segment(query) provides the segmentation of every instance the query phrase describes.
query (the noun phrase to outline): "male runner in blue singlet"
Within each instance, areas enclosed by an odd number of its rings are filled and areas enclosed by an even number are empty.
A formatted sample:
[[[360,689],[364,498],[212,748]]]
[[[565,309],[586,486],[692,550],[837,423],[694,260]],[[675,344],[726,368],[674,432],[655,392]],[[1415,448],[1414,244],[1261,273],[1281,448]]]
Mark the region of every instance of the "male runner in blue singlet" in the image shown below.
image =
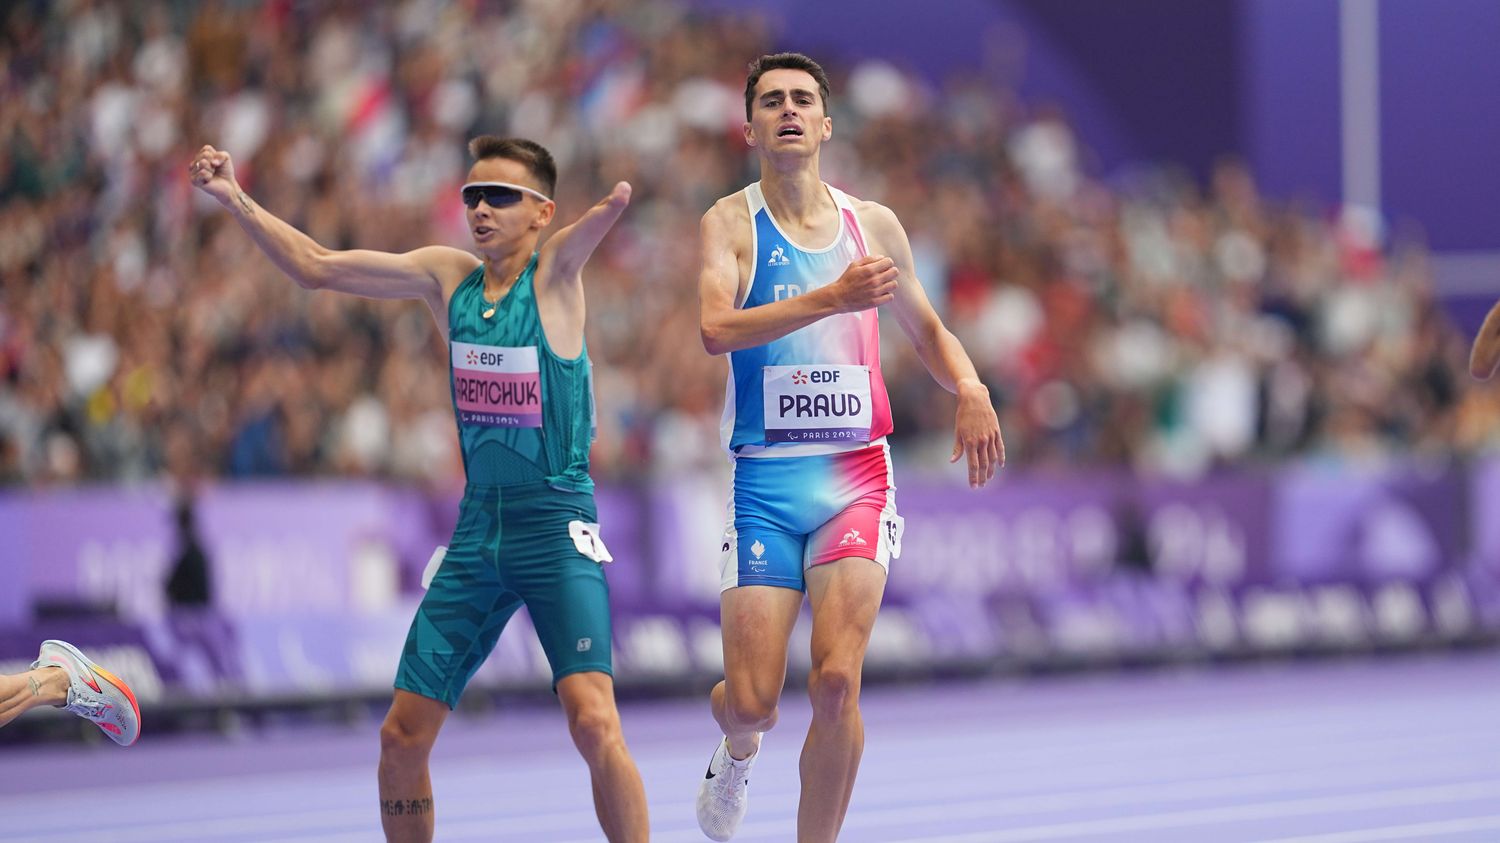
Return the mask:
[[[433,245],[401,254],[328,250],[256,204],[238,187],[229,154],[206,145],[188,167],[194,184],[219,201],[277,266],[303,288],[333,290],[376,299],[420,299],[428,305],[450,349],[451,386],[468,483],[453,538],[413,621],[399,667],[393,702],[382,727],[379,784],[382,826],[390,841],[429,841],[435,831],[428,758],[441,725],[515,610],[525,603],[546,652],[574,742],[590,769],[596,813],[609,841],[646,841],[647,808],[641,779],[624,743],[614,699],[608,592],[601,566],[610,556],[600,540],[588,460],[593,424],[593,393],[584,337],[585,304],[581,268],[629,202],[631,186],[620,181],[610,195],[536,249],[541,232],[553,219],[556,170],[551,154],[532,141],[484,136],[470,142],[474,162],[461,193],[478,257],[460,249]]]
[[[886,436],[892,429],[890,406],[880,368],[877,307],[887,304],[932,376],[957,397],[953,461],[967,455],[970,486],[982,486],[1004,460],[1003,442],[990,398],[965,350],[936,315],[915,275],[908,238],[892,211],[874,202],[854,199],[820,180],[819,147],[831,137],[828,78],[816,61],[786,52],[752,62],[745,90],[745,140],[758,154],[762,180],[717,202],[702,219],[701,330],[707,351],[731,356],[722,436],[735,462],[729,514],[721,550],[721,615],[726,677],[711,692],[711,709],[724,734],[700,786],[696,812],[702,831],[714,840],[730,840],[745,814],[749,770],[764,732],[774,726],[786,670],[787,644],[806,592],[813,620],[809,689],[814,714],[800,760],[799,841],[833,841],[842,826],[862,751],[863,733],[858,704],[863,661],[891,559],[899,555],[903,523],[896,510]]]

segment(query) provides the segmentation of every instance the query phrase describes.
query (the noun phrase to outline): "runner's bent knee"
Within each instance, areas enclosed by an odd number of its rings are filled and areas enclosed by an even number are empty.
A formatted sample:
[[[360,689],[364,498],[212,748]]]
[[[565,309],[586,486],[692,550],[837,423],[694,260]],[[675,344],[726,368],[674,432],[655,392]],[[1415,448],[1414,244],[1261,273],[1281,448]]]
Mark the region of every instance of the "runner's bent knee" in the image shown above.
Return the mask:
[[[726,704],[733,722],[743,726],[763,730],[762,726],[773,722],[777,714],[779,699],[779,689],[757,688],[746,685],[727,683],[726,688]]]

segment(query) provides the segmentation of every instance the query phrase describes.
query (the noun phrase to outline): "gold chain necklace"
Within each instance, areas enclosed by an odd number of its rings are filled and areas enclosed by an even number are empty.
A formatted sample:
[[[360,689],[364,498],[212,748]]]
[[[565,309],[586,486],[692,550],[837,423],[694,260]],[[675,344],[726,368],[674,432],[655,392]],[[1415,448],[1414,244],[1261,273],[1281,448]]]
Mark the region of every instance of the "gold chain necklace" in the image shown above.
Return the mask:
[[[494,302],[489,302],[485,297],[485,292],[483,286],[481,286],[481,307],[488,305],[488,309],[482,311],[481,316],[487,320],[494,316],[499,301],[504,299],[508,293],[530,265],[529,259],[520,272],[517,273],[506,293]]]

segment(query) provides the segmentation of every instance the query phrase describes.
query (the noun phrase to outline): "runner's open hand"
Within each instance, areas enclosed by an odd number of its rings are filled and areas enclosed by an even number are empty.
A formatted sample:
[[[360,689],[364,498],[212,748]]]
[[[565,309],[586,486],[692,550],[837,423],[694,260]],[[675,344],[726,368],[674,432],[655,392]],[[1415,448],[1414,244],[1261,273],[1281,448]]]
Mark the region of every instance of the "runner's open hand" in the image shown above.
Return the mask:
[[[971,383],[960,384],[955,427],[955,445],[949,463],[957,462],[962,456],[967,455],[970,487],[978,489],[990,480],[1005,461],[1005,449],[996,413],[990,401],[988,389],[981,384]]]

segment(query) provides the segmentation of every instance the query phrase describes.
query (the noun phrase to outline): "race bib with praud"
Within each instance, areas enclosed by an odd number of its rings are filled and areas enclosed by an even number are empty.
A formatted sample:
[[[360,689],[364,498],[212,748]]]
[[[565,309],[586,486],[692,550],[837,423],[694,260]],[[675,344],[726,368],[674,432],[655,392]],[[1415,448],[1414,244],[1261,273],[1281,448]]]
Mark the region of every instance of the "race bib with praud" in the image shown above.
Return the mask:
[[[800,366],[763,366],[763,394],[766,443],[807,442],[869,442],[872,423],[870,376],[868,367],[861,365],[804,365]]]
[[[538,356],[536,347],[501,347],[455,342],[451,342],[455,400],[460,423],[494,427],[537,428],[542,426],[542,404]]]

